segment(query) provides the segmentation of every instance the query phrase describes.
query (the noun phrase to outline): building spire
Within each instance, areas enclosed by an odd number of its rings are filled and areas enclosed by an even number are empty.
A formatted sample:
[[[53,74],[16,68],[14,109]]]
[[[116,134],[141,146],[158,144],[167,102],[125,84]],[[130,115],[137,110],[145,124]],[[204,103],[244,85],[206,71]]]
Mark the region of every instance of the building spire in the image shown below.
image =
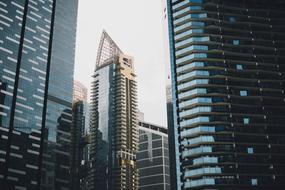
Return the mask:
[[[101,38],[97,55],[96,66],[97,67],[101,66],[106,60],[116,55],[121,54],[123,53],[121,49],[118,46],[112,39],[105,30],[103,30]]]

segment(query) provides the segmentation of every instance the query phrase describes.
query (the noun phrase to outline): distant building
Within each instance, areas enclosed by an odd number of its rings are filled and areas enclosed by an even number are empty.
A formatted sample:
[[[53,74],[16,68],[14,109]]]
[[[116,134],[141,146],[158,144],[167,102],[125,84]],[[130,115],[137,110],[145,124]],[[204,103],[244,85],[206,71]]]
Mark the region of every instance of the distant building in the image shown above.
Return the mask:
[[[91,99],[90,115],[91,127],[91,146],[90,150],[91,166],[88,182],[89,180],[90,189],[107,190],[108,189],[117,190],[125,189],[132,190],[136,190],[138,185],[138,181],[136,161],[136,156],[138,144],[138,126],[137,93],[137,85],[135,79],[133,58],[124,54],[104,30],[101,40],[97,60],[95,72],[93,76]]]
[[[72,159],[71,163],[72,183],[72,188],[75,190],[86,190],[88,182],[87,181],[87,175],[89,164],[89,159],[88,155],[89,151],[88,139],[89,127],[89,104],[85,101],[87,101],[87,88],[79,82],[74,82],[73,105],[73,123],[71,132],[72,138],[71,137],[72,147]]]
[[[140,111],[138,111],[138,117],[139,121],[144,121],[144,113]]]
[[[73,100],[74,102],[81,101],[87,102],[87,98],[88,92],[87,87],[86,87],[81,83],[78,81],[74,81],[73,90]]]
[[[167,129],[163,127],[145,122],[140,120],[139,125],[139,150],[137,154],[137,164],[139,176],[139,190],[170,190],[170,180],[169,163],[168,140]]]
[[[175,148],[174,144],[175,140],[174,132],[175,132],[174,124],[173,107],[172,94],[172,90],[171,85],[168,85],[166,88],[166,94],[167,118],[168,132],[169,150],[170,169],[171,177],[170,175],[170,180],[171,190],[175,190],[176,188],[175,183],[176,185],[176,169],[175,152]]]

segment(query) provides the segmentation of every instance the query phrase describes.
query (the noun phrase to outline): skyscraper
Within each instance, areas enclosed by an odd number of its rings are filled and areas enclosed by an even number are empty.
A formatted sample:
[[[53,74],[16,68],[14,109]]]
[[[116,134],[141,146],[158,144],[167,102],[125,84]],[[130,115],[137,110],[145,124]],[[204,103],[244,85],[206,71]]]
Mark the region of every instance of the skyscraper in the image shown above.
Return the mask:
[[[120,49],[105,31],[103,31],[98,53],[95,72],[93,76],[94,80],[92,84],[92,90],[90,111],[91,113],[90,119],[91,123],[91,146],[90,150],[91,168],[89,175],[89,183],[91,189],[105,190],[106,189],[126,189],[133,190],[137,189],[137,178],[136,155],[138,143],[138,139],[137,100],[136,96],[137,92],[135,79],[133,58],[122,53]]]
[[[281,0],[263,0],[259,1],[251,0],[244,1],[236,0],[167,0],[167,6],[169,26],[169,39],[172,80],[174,119],[175,153],[177,180],[176,185],[178,189],[285,189],[285,165],[285,132],[284,128],[285,118],[284,88],[285,84],[284,76],[285,68],[285,30],[284,26],[285,12],[285,2]]]
[[[167,133],[167,129],[163,127],[142,121],[139,121],[139,149],[137,155],[137,164],[139,176],[139,185],[138,190],[170,190],[170,181],[169,162],[168,139]]]
[[[70,168],[68,163],[69,157],[70,130],[71,112],[75,35],[77,8],[77,0],[50,1],[34,0],[6,1],[0,0],[0,7],[0,123],[0,185],[1,189],[14,189],[27,190],[40,189],[40,186],[46,184],[42,189],[69,189]]]

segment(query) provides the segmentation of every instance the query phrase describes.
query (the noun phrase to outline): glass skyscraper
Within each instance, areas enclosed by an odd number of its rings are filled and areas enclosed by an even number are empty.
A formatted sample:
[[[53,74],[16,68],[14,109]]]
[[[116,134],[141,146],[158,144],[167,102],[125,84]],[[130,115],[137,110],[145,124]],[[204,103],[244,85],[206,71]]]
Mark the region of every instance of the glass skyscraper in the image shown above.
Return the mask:
[[[142,121],[139,121],[139,147],[137,155],[137,163],[139,178],[139,185],[138,190],[170,190],[170,178],[169,161],[168,140],[167,129],[163,127],[146,122]]]
[[[77,12],[77,0],[51,0],[47,1],[39,0],[13,0],[9,1],[1,0],[0,5],[0,122],[0,189],[17,189],[21,190],[46,189],[69,189],[70,169],[68,161],[69,157],[70,131],[73,74],[76,20]]]
[[[172,87],[172,95],[174,114],[174,134],[175,155],[170,154],[176,161],[175,171],[177,175],[176,189],[281,189],[285,189],[285,114],[285,91],[285,29],[284,25],[285,15],[285,2],[281,0],[249,0],[245,1],[237,0],[167,0],[167,4]]]
[[[101,40],[99,48],[95,72],[93,76],[94,80],[92,84],[90,115],[91,136],[90,155],[91,168],[89,172],[89,177],[88,181],[90,186],[89,189],[102,190],[121,190],[125,189],[132,190],[136,190],[138,185],[137,178],[136,154],[138,143],[138,128],[137,92],[134,70],[133,58],[124,54],[104,30]]]

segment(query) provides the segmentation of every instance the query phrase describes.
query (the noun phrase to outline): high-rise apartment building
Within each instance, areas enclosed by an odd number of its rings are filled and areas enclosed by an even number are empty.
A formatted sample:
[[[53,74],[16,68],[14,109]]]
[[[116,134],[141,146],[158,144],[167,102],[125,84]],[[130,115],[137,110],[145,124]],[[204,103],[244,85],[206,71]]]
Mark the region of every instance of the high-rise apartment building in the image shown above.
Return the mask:
[[[93,76],[94,80],[92,84],[90,114],[91,128],[91,146],[90,151],[91,165],[91,169],[89,173],[89,183],[91,189],[106,190],[106,189],[119,190],[127,189],[132,190],[136,190],[138,185],[137,178],[136,155],[138,143],[137,96],[136,98],[137,91],[134,70],[133,58],[124,54],[104,30],[101,40],[97,60],[95,72]]]
[[[284,128],[285,118],[284,112],[285,108],[284,96],[285,82],[285,29],[284,25],[285,15],[285,2],[281,0],[263,0],[259,1],[253,0],[167,0],[167,6],[169,26],[169,39],[172,80],[174,119],[175,153],[177,180],[176,185],[177,189],[229,189],[233,190],[244,189],[285,189],[285,183],[285,132]]]
[[[73,75],[77,4],[77,0],[51,0],[47,1],[39,0],[28,0],[10,1],[0,0],[0,125],[0,188],[4,190],[16,189],[23,190],[54,189],[70,189],[70,165],[69,161],[70,155],[70,131]]]
[[[139,185],[138,190],[170,190],[169,154],[168,149],[168,140],[167,129],[163,127],[146,122],[140,120],[139,125],[139,147],[137,155],[137,163],[139,178]]]

